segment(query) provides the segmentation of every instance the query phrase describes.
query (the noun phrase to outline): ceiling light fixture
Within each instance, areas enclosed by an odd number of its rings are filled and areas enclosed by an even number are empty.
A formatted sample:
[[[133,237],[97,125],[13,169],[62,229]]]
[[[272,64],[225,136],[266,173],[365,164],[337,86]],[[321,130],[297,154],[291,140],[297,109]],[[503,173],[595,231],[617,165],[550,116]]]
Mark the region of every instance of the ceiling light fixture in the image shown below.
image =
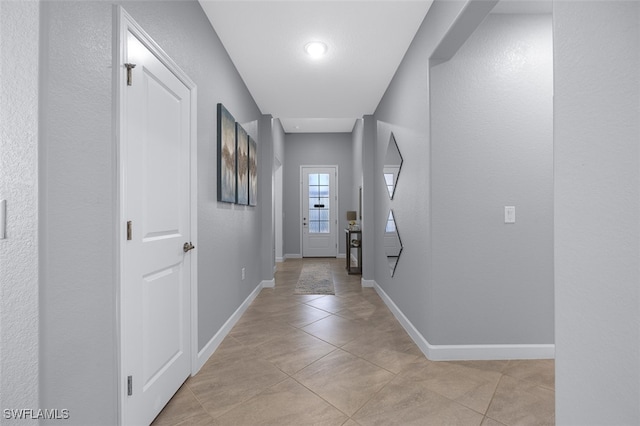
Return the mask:
[[[304,49],[312,58],[317,59],[325,55],[328,49],[327,45],[325,43],[317,41],[313,41],[306,44]]]

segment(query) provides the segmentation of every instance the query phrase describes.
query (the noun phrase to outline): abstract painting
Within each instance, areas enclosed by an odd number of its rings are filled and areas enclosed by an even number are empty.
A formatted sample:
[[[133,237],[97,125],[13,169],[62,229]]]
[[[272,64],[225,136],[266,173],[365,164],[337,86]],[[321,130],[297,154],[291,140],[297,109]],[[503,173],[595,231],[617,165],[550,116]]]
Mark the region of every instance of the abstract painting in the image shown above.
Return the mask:
[[[257,149],[257,145],[254,139],[249,136],[249,205],[253,206],[257,206],[258,182],[258,166]]]
[[[237,204],[244,205],[249,205],[249,157],[248,134],[240,124],[236,122],[236,144],[237,166]]]
[[[236,202],[236,135],[235,119],[220,102],[217,106],[217,124],[218,122],[217,135],[218,143],[217,147],[218,169],[217,195],[218,201],[232,203]]]

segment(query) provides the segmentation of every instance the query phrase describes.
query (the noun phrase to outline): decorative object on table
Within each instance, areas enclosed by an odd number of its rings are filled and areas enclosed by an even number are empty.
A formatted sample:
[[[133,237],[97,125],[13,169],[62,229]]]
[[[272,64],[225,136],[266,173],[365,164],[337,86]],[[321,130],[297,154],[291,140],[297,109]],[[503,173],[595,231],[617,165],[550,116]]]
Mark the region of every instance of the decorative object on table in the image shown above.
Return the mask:
[[[301,273],[294,291],[294,294],[335,294],[333,278],[330,264],[325,262],[320,263],[305,263],[302,269]]]
[[[384,162],[383,169],[385,183],[388,191],[389,197],[392,201],[394,196],[397,185],[399,175],[402,167],[403,159],[401,155],[394,135],[391,133],[389,142]]]
[[[346,218],[349,222],[349,229],[354,230],[358,230],[359,226],[357,224],[357,212],[355,211],[347,211],[346,214]]]
[[[258,182],[258,167],[257,146],[256,142],[253,138],[249,137],[249,206],[257,206]]]
[[[217,197],[218,201],[230,203],[235,203],[237,199],[236,189],[236,170],[237,166],[236,157],[236,132],[235,119],[220,102],[217,106],[217,156],[218,160],[217,181]]]

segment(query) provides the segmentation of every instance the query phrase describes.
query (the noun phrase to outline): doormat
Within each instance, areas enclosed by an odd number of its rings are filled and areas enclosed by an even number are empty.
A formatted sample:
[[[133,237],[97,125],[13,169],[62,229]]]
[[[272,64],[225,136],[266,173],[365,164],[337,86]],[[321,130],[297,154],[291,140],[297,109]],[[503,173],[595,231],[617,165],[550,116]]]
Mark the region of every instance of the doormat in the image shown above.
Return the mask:
[[[330,263],[311,263],[303,266],[300,276],[294,291],[294,294],[335,294]]]

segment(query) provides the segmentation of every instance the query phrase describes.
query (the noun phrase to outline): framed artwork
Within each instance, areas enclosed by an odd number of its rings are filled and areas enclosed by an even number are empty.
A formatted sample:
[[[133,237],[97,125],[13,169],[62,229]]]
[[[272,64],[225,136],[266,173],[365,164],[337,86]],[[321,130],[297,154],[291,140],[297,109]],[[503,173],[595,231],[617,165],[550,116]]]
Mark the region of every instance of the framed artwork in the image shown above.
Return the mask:
[[[218,169],[217,194],[218,201],[232,203],[236,203],[236,171],[237,167],[236,156],[236,132],[235,119],[220,102],[217,106],[217,135],[218,143],[217,147]]]
[[[256,206],[257,204],[258,183],[257,179],[258,167],[257,148],[257,144],[253,138],[249,137],[249,205]]]
[[[244,128],[238,123],[236,123],[236,145],[237,167],[237,204],[245,205],[249,205],[249,148],[248,135]]]

